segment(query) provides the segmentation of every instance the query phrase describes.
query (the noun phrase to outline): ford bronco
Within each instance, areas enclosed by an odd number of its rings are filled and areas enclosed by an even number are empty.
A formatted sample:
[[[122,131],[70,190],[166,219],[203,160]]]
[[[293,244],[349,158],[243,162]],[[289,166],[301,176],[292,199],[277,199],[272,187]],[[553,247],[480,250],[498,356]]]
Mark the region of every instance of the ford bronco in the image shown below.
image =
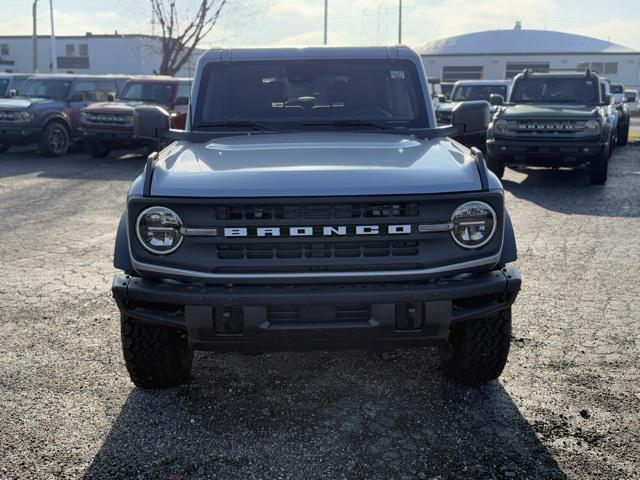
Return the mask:
[[[107,156],[112,148],[129,148],[146,147],[153,151],[159,146],[156,142],[143,139],[138,139],[133,136],[133,111],[136,106],[143,104],[153,104],[161,106],[170,113],[173,128],[184,129],[188,106],[191,83],[191,79],[159,76],[153,77],[137,77],[127,82],[124,86],[117,101],[104,102],[91,104],[83,109],[80,114],[80,128],[85,149],[91,156],[99,158]]]
[[[128,77],[112,76],[61,75],[39,75],[31,77],[25,82],[19,96],[0,100],[0,153],[7,151],[11,145],[38,143],[42,153],[48,156],[60,156],[66,154],[72,144],[79,139],[79,119],[80,109],[92,102],[103,100],[115,95]]]
[[[489,168],[500,178],[504,175],[505,165],[519,165],[557,167],[574,167],[589,165],[591,184],[604,184],[607,179],[608,162],[615,139],[613,121],[609,111],[609,104],[601,98],[600,78],[592,72],[534,73],[527,71],[515,77],[508,104],[503,105],[495,115],[487,133],[487,161]]]
[[[24,83],[32,74],[4,73],[0,73],[0,98],[6,98],[13,97],[17,96],[20,92]]]
[[[185,131],[171,130],[168,112],[156,106],[139,106],[134,113],[135,132],[140,138],[176,140],[161,152],[149,156],[143,173],[132,183],[117,234],[114,263],[118,270],[111,289],[120,310],[124,359],[133,383],[144,388],[170,387],[188,381],[194,350],[257,352],[289,350],[362,348],[376,350],[439,345],[445,373],[456,380],[475,383],[497,379],[506,363],[510,344],[511,308],[520,287],[514,235],[499,180],[486,167],[481,151],[468,149],[447,137],[487,129],[490,105],[484,101],[462,103],[452,111],[452,125],[437,128],[421,58],[407,47],[399,47],[254,49],[212,50],[202,55],[197,66]]]

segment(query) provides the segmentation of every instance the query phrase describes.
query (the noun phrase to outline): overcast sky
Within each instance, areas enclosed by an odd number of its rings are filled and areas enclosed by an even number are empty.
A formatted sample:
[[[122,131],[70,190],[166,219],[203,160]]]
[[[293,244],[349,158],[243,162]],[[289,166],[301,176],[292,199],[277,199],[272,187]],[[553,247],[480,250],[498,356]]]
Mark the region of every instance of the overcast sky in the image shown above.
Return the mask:
[[[512,28],[516,20],[521,20],[524,28],[547,29],[588,35],[611,41],[640,51],[640,0],[404,0],[403,42],[416,48],[429,41],[448,36],[482,30]],[[225,45],[230,46],[259,45],[312,45],[322,43],[323,14],[324,0],[228,0],[229,4],[219,24],[203,46]],[[116,30],[121,33],[151,33],[152,29],[147,0],[54,0],[56,34],[112,33]],[[329,0],[329,43],[335,45],[364,45],[393,43],[397,41],[398,0]],[[31,34],[31,0],[0,0],[1,22],[0,35]],[[39,0],[39,34],[49,34],[49,0]],[[194,4],[196,0],[176,0],[181,9]]]

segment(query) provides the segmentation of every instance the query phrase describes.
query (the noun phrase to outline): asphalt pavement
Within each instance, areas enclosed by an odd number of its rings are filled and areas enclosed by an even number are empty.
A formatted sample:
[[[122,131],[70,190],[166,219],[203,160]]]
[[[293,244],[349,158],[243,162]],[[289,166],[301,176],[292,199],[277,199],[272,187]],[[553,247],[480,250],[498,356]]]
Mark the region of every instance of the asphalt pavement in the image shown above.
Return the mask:
[[[506,197],[518,239],[523,288],[515,307],[511,357],[501,380],[477,389],[447,383],[438,370],[435,350],[426,349],[380,354],[357,352],[291,354],[285,353],[260,356],[197,353],[191,384],[157,393],[139,390],[130,383],[121,356],[117,308],[110,296],[114,236],[128,186],[143,167],[143,157],[111,157],[98,161],[80,153],[57,159],[44,158],[25,148],[0,156],[0,320],[0,479],[96,478],[214,479],[640,479],[640,240],[640,147],[619,148],[611,161],[609,182],[603,187],[589,186],[586,171],[506,170]]]

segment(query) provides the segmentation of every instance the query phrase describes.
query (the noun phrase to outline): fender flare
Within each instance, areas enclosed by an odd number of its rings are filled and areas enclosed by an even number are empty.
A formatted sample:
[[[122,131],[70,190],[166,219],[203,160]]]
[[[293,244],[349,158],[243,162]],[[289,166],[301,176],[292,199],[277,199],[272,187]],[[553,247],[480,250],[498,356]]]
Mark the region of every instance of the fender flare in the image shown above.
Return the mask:
[[[63,124],[67,129],[70,133],[72,130],[71,125],[69,119],[57,112],[53,111],[45,114],[42,118],[41,124],[43,129],[52,121],[57,121]]]
[[[504,230],[502,254],[499,263],[500,265],[504,265],[517,261],[517,246],[513,226],[508,212],[505,209],[504,222]]]
[[[113,265],[117,269],[129,274],[135,272],[131,262],[127,231],[127,211],[125,210],[121,216],[118,227],[116,237],[115,244]]]

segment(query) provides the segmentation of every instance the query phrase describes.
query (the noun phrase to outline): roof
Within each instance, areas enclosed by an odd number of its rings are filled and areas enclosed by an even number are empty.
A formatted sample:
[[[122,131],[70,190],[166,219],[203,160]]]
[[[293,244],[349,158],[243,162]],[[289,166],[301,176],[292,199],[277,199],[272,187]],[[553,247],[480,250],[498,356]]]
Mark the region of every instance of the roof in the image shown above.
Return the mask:
[[[442,39],[431,42],[418,49],[419,54],[424,56],[435,55],[446,55],[529,54],[562,53],[566,54],[577,53],[610,53],[639,53],[620,45],[591,37],[562,32],[542,30],[534,30],[515,28],[508,30],[495,30],[471,33]]]
[[[460,80],[456,82],[456,85],[474,85],[472,86],[480,85],[478,86],[485,85],[503,85],[510,86],[512,82],[511,80]]]
[[[342,47],[326,46],[296,47],[259,47],[225,48],[211,49],[200,58],[200,62],[217,61],[224,59],[231,61],[278,60],[318,60],[329,59],[333,60],[346,59],[388,59],[393,57],[403,59],[419,59],[414,51],[404,45],[395,45],[391,46],[346,46]]]
[[[55,73],[51,73],[47,74],[33,74],[27,75],[34,79],[71,79],[69,80],[78,79],[89,79],[93,80],[108,79],[130,79],[134,77],[133,75],[119,74],[77,74]]]

